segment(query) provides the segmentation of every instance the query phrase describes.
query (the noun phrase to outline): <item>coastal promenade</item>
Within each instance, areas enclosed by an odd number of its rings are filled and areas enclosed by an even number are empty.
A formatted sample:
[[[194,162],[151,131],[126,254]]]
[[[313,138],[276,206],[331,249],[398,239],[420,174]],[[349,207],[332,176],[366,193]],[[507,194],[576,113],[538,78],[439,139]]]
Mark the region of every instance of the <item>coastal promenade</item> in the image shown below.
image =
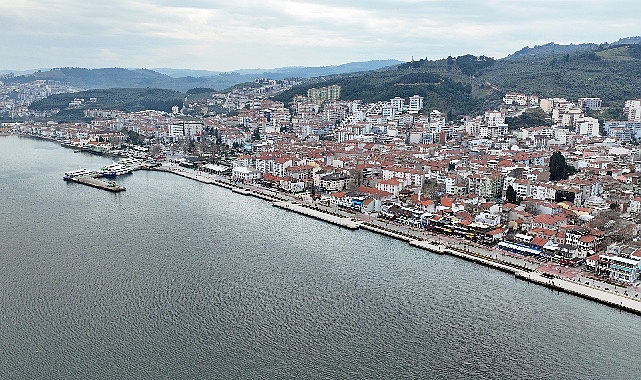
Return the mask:
[[[638,293],[618,291],[594,280],[588,280],[566,276],[572,271],[566,270],[565,277],[559,268],[558,273],[552,274],[548,267],[528,259],[462,240],[430,234],[425,231],[388,222],[382,222],[370,217],[369,220],[358,220],[355,215],[329,206],[303,202],[291,196],[256,186],[250,186],[232,183],[225,178],[215,175],[175,166],[162,166],[152,169],[171,173],[204,183],[217,185],[244,195],[252,196],[271,201],[273,206],[308,216],[350,229],[361,229],[380,234],[404,241],[410,245],[433,253],[450,255],[513,274],[516,278],[587,299],[636,314],[641,315],[641,300]]]
[[[281,208],[318,219],[350,229],[358,229],[362,223],[357,222],[350,218],[341,216],[337,214],[332,214],[313,208],[301,205],[295,202],[287,201],[273,202],[273,206]]]

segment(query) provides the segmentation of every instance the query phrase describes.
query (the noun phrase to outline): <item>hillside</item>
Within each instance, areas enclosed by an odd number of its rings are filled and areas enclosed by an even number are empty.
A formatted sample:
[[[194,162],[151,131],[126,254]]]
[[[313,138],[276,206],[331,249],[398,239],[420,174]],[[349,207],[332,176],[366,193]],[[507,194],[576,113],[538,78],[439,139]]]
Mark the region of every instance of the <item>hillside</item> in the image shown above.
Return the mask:
[[[74,93],[56,94],[35,102],[28,107],[32,110],[40,111],[59,108],[60,112],[55,119],[60,121],[77,120],[82,118],[85,109],[110,109],[131,112],[146,110],[156,110],[170,112],[173,105],[182,106],[185,94],[176,91],[163,89],[141,89],[115,88],[113,89],[99,89],[83,91]],[[69,107],[69,103],[77,98],[85,99],[84,105]],[[95,97],[95,101],[89,100]]]
[[[479,80],[483,86],[494,86],[501,92],[517,91],[547,97],[565,97],[571,99],[587,96],[601,97],[605,103],[619,103],[627,99],[640,97],[641,83],[641,45],[633,44],[629,45],[604,45],[563,54],[539,56],[527,56],[497,61],[495,65],[485,70]]]
[[[564,54],[596,47],[598,45],[593,43],[583,44],[578,44],[562,45],[551,42],[543,45],[536,45],[531,48],[527,46],[512,54],[505,58],[515,58],[525,56],[538,56],[553,55]]]
[[[221,74],[215,77],[207,77],[199,78],[191,77],[173,78],[167,75],[156,72],[152,70],[144,69],[105,68],[97,69],[74,68],[59,68],[46,71],[39,71],[28,75],[24,75],[2,80],[8,83],[23,83],[35,80],[53,80],[63,82],[82,89],[129,88],[161,88],[184,92],[194,87],[208,87],[218,89],[222,89],[243,81],[250,80],[237,74]]]
[[[362,99],[367,102],[372,101],[387,100],[396,96],[406,97],[416,94],[426,97],[424,104],[426,110],[438,109],[454,116],[472,114],[481,110],[499,106],[503,95],[508,92],[519,92],[546,97],[564,97],[570,99],[581,97],[602,97],[605,106],[620,107],[626,99],[641,97],[641,44],[589,44],[566,46],[551,44],[542,49],[535,48],[537,54],[529,54],[529,48],[520,49],[521,53],[497,60],[483,56],[477,57],[468,55],[432,61],[428,60],[414,61],[399,65],[396,69],[365,73],[361,75],[338,75],[322,80],[311,80],[280,95],[275,99],[287,102],[295,95],[305,95],[309,88],[339,83],[342,87],[341,99]]]
[[[426,109],[438,109],[451,114],[450,116],[458,116],[470,111],[479,111],[483,109],[483,101],[472,96],[472,86],[451,79],[444,75],[427,72],[415,72],[411,70],[385,70],[387,71],[372,72],[360,75],[337,76],[310,81],[307,83],[280,94],[273,98],[288,103],[295,95],[306,95],[308,89],[336,84],[341,85],[341,99],[350,100],[355,100],[359,99],[365,102],[372,102],[388,100],[397,96],[406,98],[415,95],[419,95],[425,98],[424,104]]]

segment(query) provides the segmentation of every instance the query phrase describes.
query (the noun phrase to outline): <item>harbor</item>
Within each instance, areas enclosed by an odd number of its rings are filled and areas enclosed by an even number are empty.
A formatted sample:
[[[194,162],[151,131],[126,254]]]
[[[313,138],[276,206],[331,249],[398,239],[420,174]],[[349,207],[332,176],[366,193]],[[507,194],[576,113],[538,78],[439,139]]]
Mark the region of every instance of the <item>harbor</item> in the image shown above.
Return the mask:
[[[67,172],[64,173],[63,180],[81,184],[100,189],[112,192],[119,192],[127,190],[124,186],[119,185],[112,180],[103,180],[100,178],[105,178],[114,179],[121,176],[130,174],[137,170],[145,169],[149,169],[152,165],[147,164],[140,160],[132,158],[124,158],[116,162],[102,167],[98,170],[92,171],[85,168]]]
[[[32,181],[23,181],[21,176],[7,176],[2,180],[6,238],[4,261],[7,292],[3,311],[16,328],[4,335],[5,345],[33,343],[43,357],[52,357],[60,346],[72,366],[79,359],[94,360],[86,355],[99,341],[119,341],[118,351],[128,358],[158,348],[175,350],[175,339],[165,342],[156,340],[159,311],[163,317],[160,329],[181,333],[180,339],[194,348],[180,360],[186,360],[199,351],[217,358],[217,351],[206,351],[226,337],[241,333],[244,343],[267,345],[282,337],[283,326],[291,326],[299,334],[296,342],[309,342],[309,346],[297,346],[305,360],[324,344],[337,345],[351,335],[356,346],[340,350],[332,366],[366,341],[387,351],[402,348],[402,358],[411,352],[422,364],[426,348],[451,355],[462,350],[451,348],[451,338],[475,348],[475,341],[495,342],[494,337],[508,335],[487,350],[513,350],[522,349],[521,356],[528,359],[535,341],[536,351],[557,352],[561,340],[565,349],[595,355],[588,343],[605,335],[632,336],[628,345],[635,346],[638,315],[569,294],[491,268],[411,245],[404,239],[391,239],[391,231],[416,236],[438,248],[439,239],[377,220],[370,224],[389,228],[388,235],[365,229],[365,222],[355,231],[272,206],[272,202],[235,194],[225,188],[197,182],[178,175],[138,171],[117,181],[128,189],[117,195],[59,180],[63,171],[85,167],[93,170],[112,161],[81,154],[43,149],[46,167],[24,145],[46,146],[39,142],[25,141],[4,151],[10,172],[20,169],[35,174]],[[619,353],[623,364],[629,355],[610,340],[610,346],[596,348],[598,354]],[[268,195],[289,196],[275,189],[233,183]],[[35,350],[11,350],[12,358],[23,352],[24,363],[31,363]],[[275,326],[258,333],[237,322],[250,320],[254,325]],[[332,210],[324,205],[299,201],[299,205],[321,212]],[[544,358],[562,367],[567,355],[559,351],[557,359]],[[104,356],[96,354],[95,367],[94,376],[104,365]],[[139,360],[164,360],[161,352],[157,357],[143,356]],[[206,179],[200,172],[185,168],[186,172]],[[347,211],[335,208],[336,213],[349,219]],[[129,334],[131,325],[141,334]],[[93,330],[98,323],[107,329]],[[19,226],[10,215],[18,215]],[[140,336],[151,337],[141,343]],[[321,337],[308,340],[311,334]]]

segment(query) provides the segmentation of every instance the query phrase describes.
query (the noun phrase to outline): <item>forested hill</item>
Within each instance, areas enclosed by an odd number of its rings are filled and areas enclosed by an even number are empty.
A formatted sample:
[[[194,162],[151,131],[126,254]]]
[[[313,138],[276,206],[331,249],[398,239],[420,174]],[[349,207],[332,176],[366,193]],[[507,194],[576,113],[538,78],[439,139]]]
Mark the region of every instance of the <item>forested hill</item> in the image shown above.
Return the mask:
[[[58,68],[46,71],[39,71],[32,74],[3,79],[4,82],[11,83],[29,82],[35,80],[53,80],[68,84],[74,87],[82,89],[129,88],[159,88],[170,89],[183,92],[195,87],[209,87],[217,90],[227,88],[240,82],[253,80],[249,77],[233,73],[223,73],[209,77],[193,77],[189,76],[177,78],[146,69],[102,68],[98,69],[76,68]]]
[[[565,97],[569,99],[575,99],[579,97],[601,97],[605,103],[619,103],[627,99],[641,97],[641,44],[625,44],[623,45],[604,45],[562,54],[534,56],[524,56],[517,58],[500,60],[493,66],[484,71],[478,79],[481,84],[489,83],[503,92],[515,91],[547,97]]]
[[[455,116],[475,113],[481,110],[498,106],[503,95],[508,92],[518,92],[545,97],[562,97],[575,100],[579,97],[601,97],[606,105],[618,107],[627,99],[641,98],[641,45],[618,43],[597,45],[590,44],[576,45],[569,49],[561,49],[560,45],[537,51],[537,54],[527,54],[527,49],[522,49],[521,53],[497,60],[483,56],[477,57],[469,55],[438,60],[423,60],[408,62],[390,70],[366,73],[359,75],[339,75],[306,83],[278,96],[278,100],[287,102],[297,95],[305,95],[309,88],[337,84],[342,86],[341,99],[361,99],[367,102],[387,100],[396,96],[406,97],[416,94],[426,97],[424,104],[426,110],[437,109]]]
[[[55,94],[33,103],[28,107],[32,110],[41,111],[53,109],[61,110],[55,118],[60,121],[69,121],[82,119],[85,109],[106,109],[132,112],[146,110],[156,110],[170,112],[173,105],[182,107],[185,94],[174,90],[156,89],[111,88],[113,89],[97,89],[71,93]],[[77,98],[85,101],[81,104],[70,107],[69,103]]]

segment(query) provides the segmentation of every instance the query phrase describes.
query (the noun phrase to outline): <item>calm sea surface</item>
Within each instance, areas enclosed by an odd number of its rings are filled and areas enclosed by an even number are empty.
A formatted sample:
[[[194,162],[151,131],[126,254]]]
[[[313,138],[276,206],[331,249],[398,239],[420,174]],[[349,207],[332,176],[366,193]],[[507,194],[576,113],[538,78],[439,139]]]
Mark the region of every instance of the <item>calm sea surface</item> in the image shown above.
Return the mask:
[[[351,231],[275,208],[267,202],[165,173],[140,171],[118,180],[128,191],[116,194],[62,181],[63,172],[80,168],[97,169],[112,160],[64,149],[53,143],[10,136],[0,138],[0,379],[563,379],[638,379],[641,375],[641,317],[517,280],[512,276],[452,257],[435,255],[366,231]]]

